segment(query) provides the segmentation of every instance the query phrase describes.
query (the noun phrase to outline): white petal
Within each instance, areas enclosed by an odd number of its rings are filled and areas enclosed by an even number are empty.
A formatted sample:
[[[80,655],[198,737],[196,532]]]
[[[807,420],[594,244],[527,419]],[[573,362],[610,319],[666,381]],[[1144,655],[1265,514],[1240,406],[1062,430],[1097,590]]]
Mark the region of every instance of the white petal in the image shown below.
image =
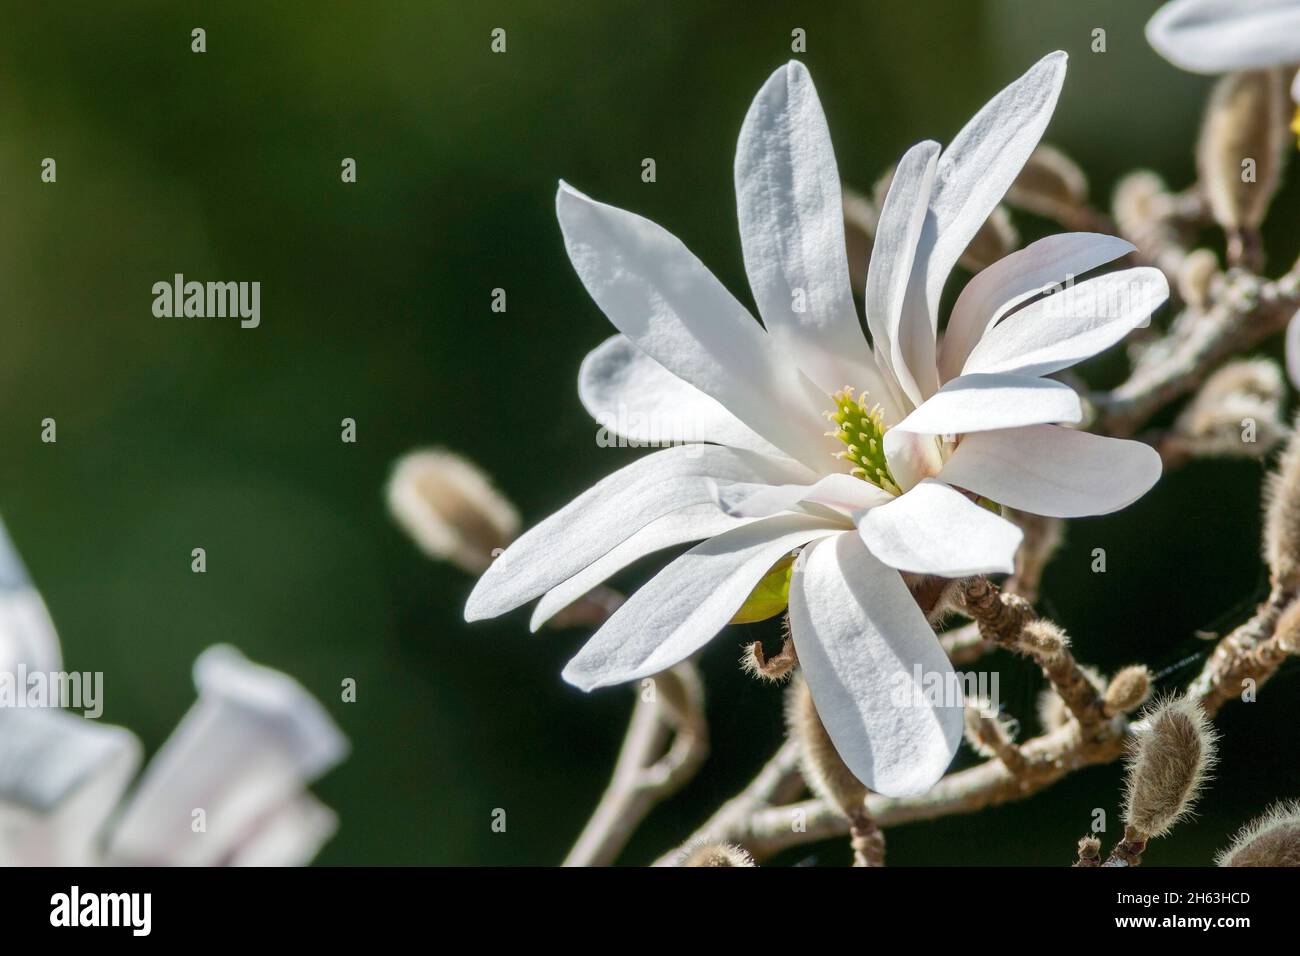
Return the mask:
[[[258,822],[301,794],[305,786],[344,758],[348,743],[320,703],[295,680],[279,672],[252,663],[232,647],[218,645],[201,654],[194,667],[199,699],[150,763],[113,834],[109,852],[116,862],[150,863],[157,865],[211,865],[226,860]],[[204,809],[206,832],[194,832],[192,815],[195,808]]]
[[[1300,321],[1296,320],[1300,316],[1299,312],[1289,320],[1285,336],[1285,359],[1288,376],[1294,388],[1300,389]]]
[[[909,149],[899,162],[880,213],[866,281],[865,305],[878,363],[897,387],[894,398],[901,412],[923,401],[923,387],[917,382],[930,383],[935,374],[935,331],[923,314],[919,323],[914,312],[904,321],[904,302],[929,203],[939,154],[939,144],[925,140]]]
[[[338,830],[338,819],[335,813],[309,793],[304,792],[275,810],[251,832],[229,859],[229,865],[244,867],[290,867],[303,866],[311,862]]]
[[[677,238],[647,219],[593,200],[561,182],[557,195],[557,213],[570,259],[585,288],[613,324],[641,350],[678,377],[712,397],[768,442],[806,463],[821,464],[833,440],[825,437],[822,414],[827,398],[774,345],[762,327]]]
[[[1300,62],[1300,5],[1293,0],[1175,0],[1161,7],[1146,25],[1146,35],[1152,47],[1173,64],[1188,71],[1211,74],[1283,65]]]
[[[1010,430],[974,433],[963,438],[938,477],[943,481],[972,491],[1003,505],[1043,516],[1066,518],[1105,514],[1122,509],[1145,494],[1160,478],[1162,467],[1158,453],[1142,442],[1104,437],[1053,425],[1040,425]]]
[[[934,435],[959,435],[970,432],[1001,429],[1046,423],[1079,422],[1083,416],[1078,394],[1067,385],[1057,381],[1020,375],[994,374],[971,374],[952,379],[894,428],[901,430]]]
[[[1068,287],[1033,302],[988,329],[963,366],[963,373],[1011,373],[1023,375],[1046,375],[1093,356],[1121,340],[1131,330],[1148,322],[1151,315],[1168,297],[1168,281],[1158,268],[1140,267],[1107,274]]]
[[[535,633],[552,617],[596,586],[643,557],[663,549],[712,537],[756,519],[732,516],[711,503],[703,506],[691,506],[652,521],[588,566],[548,591],[537,604],[530,621],[530,629]]]
[[[793,509],[804,503],[818,504],[848,514],[880,506],[894,499],[893,495],[862,479],[845,474],[833,474],[820,479],[814,484],[797,484],[754,486],[739,495],[724,495],[720,502],[727,513],[747,517],[762,517]]]
[[[608,476],[514,541],[480,577],[466,603],[465,618],[470,621],[493,617],[508,612],[572,577],[655,519],[692,505],[717,504],[719,487],[731,482],[806,483],[815,479],[815,474],[792,461],[714,445],[689,445],[665,449],[646,456]]]
[[[1293,80],[1291,91],[1292,100],[1299,104],[1300,104],[1300,70],[1298,70]]]
[[[761,579],[783,555],[812,540],[842,531],[814,517],[794,515],[782,515],[764,519],[705,541],[674,561],[628,599],[588,642],[562,672],[565,680],[584,690],[631,681],[656,674],[687,658],[711,639],[732,618]]]
[[[129,731],[58,710],[0,707],[0,865],[53,866],[86,866],[98,863],[96,839],[142,759],[140,744]]]
[[[1066,71],[1067,54],[1058,51],[1045,57],[986,104],[960,132],[940,157],[929,214],[925,223],[905,308],[917,310],[929,317],[932,329],[937,327],[938,308],[944,285],[955,263],[1006,193],[1039,141],[1053,113]]]
[[[1064,282],[1133,251],[1135,246],[1123,239],[1096,233],[1064,233],[1049,236],[1011,253],[974,276],[961,292],[952,310],[939,350],[939,368],[941,380],[946,381],[958,375],[970,353],[987,330],[1016,306],[1054,284]]]
[[[44,602],[23,565],[23,561],[5,529],[4,522],[0,520],[0,673],[11,673],[21,664],[31,671],[53,672],[62,669],[62,655],[59,649],[59,638]]]
[[[663,445],[685,442],[712,442],[773,455],[782,454],[740,421],[717,401],[674,375],[639,349],[625,335],[615,334],[586,356],[579,371],[579,396],[584,406],[596,421],[612,433],[642,444]]]
[[[791,585],[790,608],[791,632],[801,666],[822,722],[844,763],[868,788],[887,796],[906,796],[926,791],[944,774],[962,736],[963,708],[952,665],[898,573],[872,557],[856,535],[848,534],[814,544],[796,563]],[[930,701],[920,694],[920,681],[938,682],[955,691],[955,699]]]
[[[943,464],[938,437],[892,427],[885,433],[882,444],[888,466],[895,481],[903,491],[907,491],[926,478],[937,475]]]
[[[903,571],[957,578],[980,573],[1011,573],[1015,554],[1024,534],[1019,528],[975,503],[962,493],[935,479],[926,479],[899,498],[864,515],[859,525],[859,533],[871,552],[884,563]]]
[[[865,388],[860,371],[870,362],[870,353],[860,326],[849,279],[839,174],[826,121],[810,75],[803,64],[794,60],[774,72],[755,97],[742,125],[735,156],[735,177],[739,222],[745,266],[760,314],[775,343],[827,394],[849,384]],[[794,310],[798,298],[804,310]]]

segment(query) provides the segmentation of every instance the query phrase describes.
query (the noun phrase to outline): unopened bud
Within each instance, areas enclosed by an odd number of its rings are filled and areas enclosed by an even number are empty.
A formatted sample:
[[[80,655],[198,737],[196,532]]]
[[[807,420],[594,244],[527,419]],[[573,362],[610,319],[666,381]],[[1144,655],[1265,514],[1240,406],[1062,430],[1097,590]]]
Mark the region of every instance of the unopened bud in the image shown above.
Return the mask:
[[[1300,433],[1293,427],[1291,437],[1274,473],[1268,477],[1265,488],[1264,557],[1270,569],[1273,585],[1291,591],[1300,590],[1300,437]]]
[[[1151,683],[1151,673],[1144,665],[1134,665],[1122,669],[1114,675],[1106,689],[1103,699],[1104,708],[1107,716],[1130,712],[1141,706],[1145,701],[1150,691]]]
[[[1186,304],[1197,311],[1203,312],[1208,309],[1212,299],[1214,281],[1219,275],[1218,257],[1209,249],[1199,248],[1190,252],[1183,260],[1180,266],[1177,278],[1177,287],[1180,296]]]
[[[1060,222],[1069,222],[1088,201],[1088,186],[1086,177],[1078,165],[1060,150],[1047,144],[1039,144],[1008,191],[1006,199],[1012,205]]]
[[[1178,696],[1155,703],[1139,727],[1127,763],[1124,822],[1144,839],[1162,836],[1189,813],[1215,761],[1215,733],[1204,711],[1196,699]]]
[[[1197,150],[1197,163],[1205,195],[1215,220],[1233,237],[1257,229],[1263,220],[1276,189],[1288,139],[1286,132],[1286,95],[1280,70],[1262,70],[1228,73],[1216,83],[1207,106]]]
[[[757,864],[742,847],[721,843],[699,845],[687,851],[681,865],[685,867],[753,867]]]
[[[496,553],[510,544],[519,531],[520,519],[514,507],[492,485],[488,478],[468,460],[445,450],[428,450],[409,453],[397,462],[387,487],[387,500],[390,512],[397,522],[429,557],[450,562],[471,573],[483,573]]]
[[[1218,855],[1215,862],[1222,867],[1300,867],[1300,802],[1274,805],[1261,817],[1244,827],[1234,838],[1232,844]]]
[[[1231,361],[1207,379],[1191,402],[1177,418],[1171,431],[1171,441],[1180,453],[1207,457],[1264,457],[1287,437],[1288,429],[1281,416],[1286,392],[1284,376],[1279,366],[1269,358]]]

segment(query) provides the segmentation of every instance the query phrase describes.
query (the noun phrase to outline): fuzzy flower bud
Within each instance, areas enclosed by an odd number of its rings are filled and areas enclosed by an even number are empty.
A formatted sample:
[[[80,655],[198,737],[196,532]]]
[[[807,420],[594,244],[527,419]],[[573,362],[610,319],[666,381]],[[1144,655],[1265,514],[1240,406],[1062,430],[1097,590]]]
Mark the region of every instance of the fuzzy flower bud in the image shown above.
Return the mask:
[[[1222,867],[1300,867],[1300,801],[1273,806],[1262,816],[1241,829],[1229,847],[1217,856],[1216,863]]]
[[[1288,429],[1282,417],[1286,390],[1284,377],[1279,365],[1268,359],[1231,361],[1210,377],[1176,420],[1162,452],[1182,456],[1263,458],[1287,437]]]
[[[1150,691],[1152,677],[1150,672],[1144,665],[1134,665],[1122,669],[1114,675],[1106,689],[1103,699],[1105,712],[1109,716],[1133,711],[1145,702]]]
[[[1184,302],[1197,311],[1206,311],[1210,305],[1215,281],[1219,274],[1218,258],[1212,250],[1199,248],[1188,253],[1180,265],[1177,280],[1177,289]]]
[[[1265,488],[1265,515],[1263,541],[1264,558],[1270,569],[1274,586],[1293,591],[1300,589],[1300,439],[1293,427],[1291,438],[1275,472],[1268,478]]]
[[[1128,761],[1125,789],[1125,823],[1144,839],[1165,835],[1180,820],[1189,814],[1215,760],[1216,735],[1198,701],[1185,696],[1158,701],[1150,710],[1138,731]]]
[[[517,511],[492,485],[488,477],[466,459],[445,450],[426,450],[409,453],[397,462],[387,486],[387,502],[391,515],[429,557],[450,562],[473,574],[482,573],[490,564],[495,552],[506,547],[519,532],[520,520]]]
[[[756,867],[755,863],[751,856],[741,847],[729,844],[716,843],[699,845],[689,850],[680,865],[687,867]]]
[[[1007,194],[1007,202],[1022,209],[1061,222],[1069,222],[1088,201],[1088,183],[1083,171],[1061,150],[1046,144],[1040,144],[1033,152]]]
[[[1288,142],[1285,120],[1286,94],[1280,72],[1275,70],[1228,73],[1217,82],[1207,106],[1197,150],[1198,169],[1209,206],[1216,221],[1238,242],[1243,233],[1253,232],[1261,225],[1278,184],[1280,171]],[[1230,261],[1239,257],[1230,254]]]

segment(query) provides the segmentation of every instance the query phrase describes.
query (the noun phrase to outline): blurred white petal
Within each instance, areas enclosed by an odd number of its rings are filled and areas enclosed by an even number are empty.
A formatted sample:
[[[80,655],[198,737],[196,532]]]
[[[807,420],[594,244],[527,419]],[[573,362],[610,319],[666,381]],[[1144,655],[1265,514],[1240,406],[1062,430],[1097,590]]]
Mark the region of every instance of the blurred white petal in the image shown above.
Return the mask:
[[[98,836],[142,759],[140,744],[129,731],[53,709],[0,708],[0,865],[89,866],[98,861]]]
[[[1182,69],[1200,73],[1213,74],[1284,65],[1300,62],[1300,5],[1293,0],[1173,0],[1160,8],[1147,23],[1146,34],[1150,45],[1166,59]]]
[[[210,865],[225,862],[264,820],[301,795],[306,786],[344,758],[348,743],[324,708],[308,691],[287,675],[252,663],[232,647],[221,645],[206,649],[193,668],[200,697],[145,770],[143,777],[113,832],[109,856],[116,862],[162,865]],[[205,829],[196,833],[196,811],[201,811]]]

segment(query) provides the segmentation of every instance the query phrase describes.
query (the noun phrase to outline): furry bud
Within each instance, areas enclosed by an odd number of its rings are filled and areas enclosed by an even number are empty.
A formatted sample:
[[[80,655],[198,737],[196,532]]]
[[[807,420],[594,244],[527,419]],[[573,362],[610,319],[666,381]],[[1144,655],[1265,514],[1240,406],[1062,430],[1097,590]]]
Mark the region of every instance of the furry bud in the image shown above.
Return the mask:
[[[755,867],[756,865],[752,857],[741,847],[729,844],[715,843],[699,845],[690,849],[683,859],[681,865],[685,867]]]
[[[1300,436],[1294,427],[1291,437],[1274,473],[1268,477],[1265,488],[1265,516],[1263,540],[1265,560],[1269,567],[1274,586],[1293,591],[1300,589]]]
[[[1151,672],[1139,663],[1130,667],[1126,667],[1110,679],[1110,683],[1102,700],[1106,710],[1106,716],[1112,717],[1116,714],[1125,714],[1142,706],[1151,692]]]
[[[1231,845],[1217,856],[1216,863],[1222,867],[1300,867],[1300,802],[1274,805],[1262,816],[1246,826],[1235,836]]]
[[[1300,655],[1300,601],[1295,601],[1285,608],[1275,625],[1274,636],[1280,648],[1287,653],[1293,655]]]
[[[1162,452],[1207,457],[1264,457],[1287,437],[1288,429],[1282,417],[1286,391],[1284,377],[1279,365],[1268,359],[1232,361],[1211,376],[1176,420]]]
[[[397,462],[387,486],[387,504],[393,517],[428,557],[450,562],[473,574],[482,573],[489,565],[495,552],[508,546],[519,531],[520,519],[515,509],[492,485],[486,475],[466,459],[445,450],[427,450],[409,453]]]
[[[1164,217],[1168,201],[1166,185],[1159,175],[1149,170],[1139,170],[1124,176],[1116,186],[1113,202],[1113,209],[1117,225],[1121,234],[1127,236],[1141,236],[1149,233],[1153,225]]]
[[[1125,823],[1144,839],[1162,836],[1189,813],[1215,761],[1215,734],[1205,713],[1195,698],[1168,698],[1153,705],[1140,726],[1128,760],[1125,789]]]
[[[1007,194],[1007,202],[1014,206],[1060,222],[1069,222],[1088,199],[1088,183],[1082,170],[1060,150],[1047,144],[1040,144],[1033,152]]]
[[[1041,663],[1054,659],[1068,648],[1069,640],[1064,631],[1050,620],[1036,619],[1024,625],[1019,636],[1019,643]]]
[[[1277,186],[1288,138],[1286,134],[1286,93],[1279,70],[1232,72],[1218,80],[1208,103],[1197,148],[1197,163],[1204,192],[1215,221],[1233,236],[1257,229],[1264,218]]]
[[[1206,311],[1210,305],[1214,283],[1219,274],[1218,258],[1212,250],[1199,248],[1188,253],[1180,265],[1177,280],[1177,287],[1180,297],[1191,307],[1197,311]]]
[[[1099,858],[1101,843],[1100,839],[1094,836],[1085,836],[1078,841],[1077,858],[1076,867],[1096,867],[1100,866]]]
[[[867,789],[847,767],[833,745],[818,714],[805,681],[800,677],[795,680],[786,695],[786,715],[790,736],[799,742],[802,774],[812,792],[839,809],[844,815],[852,817],[861,813]]]

